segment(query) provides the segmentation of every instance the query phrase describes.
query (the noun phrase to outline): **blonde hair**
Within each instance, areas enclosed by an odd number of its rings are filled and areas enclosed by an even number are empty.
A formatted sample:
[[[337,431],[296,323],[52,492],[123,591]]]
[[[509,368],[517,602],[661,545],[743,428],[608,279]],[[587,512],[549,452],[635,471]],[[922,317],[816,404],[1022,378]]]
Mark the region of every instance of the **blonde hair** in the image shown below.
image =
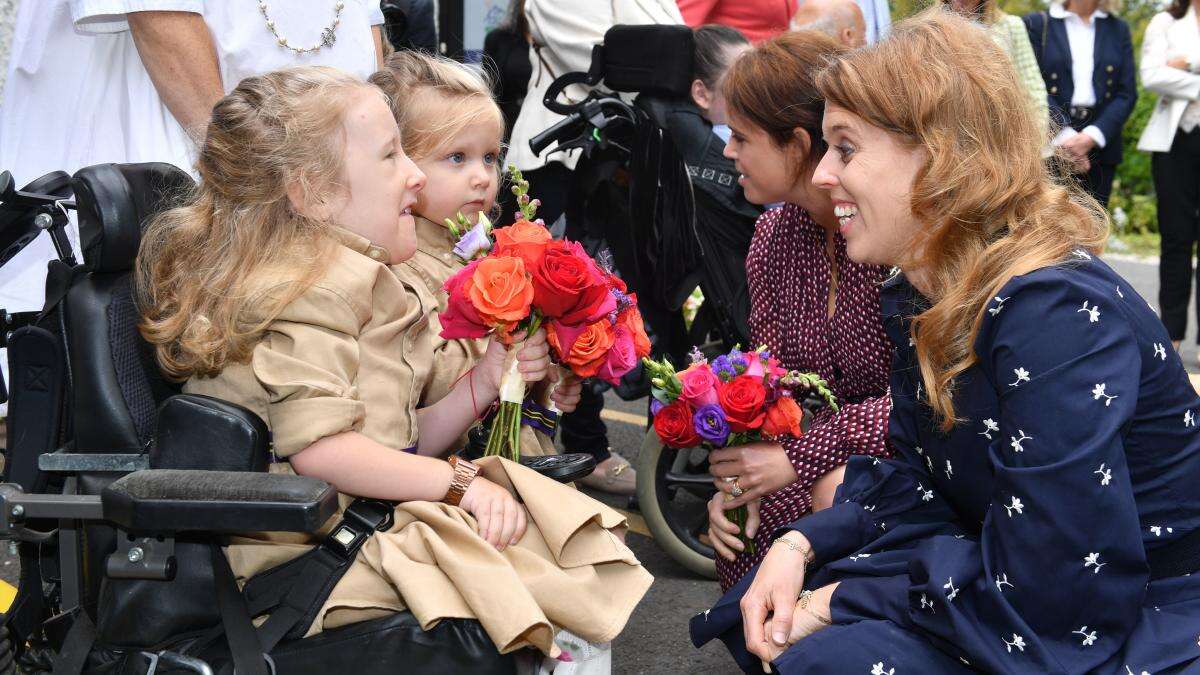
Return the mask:
[[[164,373],[173,379],[214,375],[231,362],[245,362],[266,326],[325,271],[321,261],[329,246],[329,224],[295,212],[288,198],[288,185],[297,187],[306,199],[317,201],[341,188],[344,113],[361,92],[380,92],[361,80],[331,67],[298,67],[247,78],[215,105],[198,160],[199,184],[184,206],[162,213],[148,227],[141,244],[136,271],[142,335],[154,346],[157,360]]]
[[[925,274],[932,306],[913,319],[912,330],[923,382],[942,429],[948,432],[956,422],[953,398],[955,379],[978,360],[972,348],[988,301],[1013,277],[1059,263],[1078,247],[1098,253],[1107,237],[1108,217],[1094,198],[1056,183],[1041,158],[1042,136],[1010,62],[986,32],[953,13],[935,7],[895,26],[890,35],[872,48],[851,52],[834,62],[817,77],[817,89],[829,103],[842,107],[928,153],[926,161],[915,177],[911,197],[912,214],[923,227],[902,267],[913,266]]]
[[[417,161],[430,157],[445,140],[453,137],[466,126],[481,120],[493,121],[499,130],[498,137],[503,134],[505,123],[500,109],[495,101],[487,78],[481,71],[446,58],[413,51],[401,51],[393,54],[386,59],[384,68],[370,76],[369,81],[382,89],[387,96],[400,130],[402,143],[407,154]]]

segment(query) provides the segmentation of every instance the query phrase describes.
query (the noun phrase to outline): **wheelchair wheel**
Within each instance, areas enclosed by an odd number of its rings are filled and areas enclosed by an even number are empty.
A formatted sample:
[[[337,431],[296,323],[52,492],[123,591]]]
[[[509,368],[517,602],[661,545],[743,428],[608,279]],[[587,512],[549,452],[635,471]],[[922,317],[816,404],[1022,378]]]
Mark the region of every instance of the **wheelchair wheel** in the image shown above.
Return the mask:
[[[716,579],[715,551],[700,540],[708,525],[707,504],[716,490],[708,470],[707,451],[701,448],[678,450],[664,448],[653,429],[649,429],[642,444],[637,462],[637,495],[642,514],[659,547],[671,558],[691,571],[707,578]]]

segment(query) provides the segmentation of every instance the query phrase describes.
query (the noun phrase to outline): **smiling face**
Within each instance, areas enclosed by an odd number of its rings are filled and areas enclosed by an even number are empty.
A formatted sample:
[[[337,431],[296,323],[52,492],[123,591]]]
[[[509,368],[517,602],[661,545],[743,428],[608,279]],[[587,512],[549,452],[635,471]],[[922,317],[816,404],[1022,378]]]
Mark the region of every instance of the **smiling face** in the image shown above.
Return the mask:
[[[415,222],[411,212],[425,183],[425,176],[404,153],[396,123],[387,104],[377,92],[365,89],[348,107],[344,121],[343,169],[341,194],[329,203],[329,216],[334,223],[371,241],[389,251],[390,263],[399,263],[411,257],[416,251]]]
[[[814,172],[812,182],[816,187],[828,191],[838,220],[840,232],[846,240],[848,256],[856,262],[905,268],[915,257],[911,249],[920,225],[911,211],[911,195],[915,177],[926,161],[927,154],[923,149],[906,143],[896,135],[874,126],[848,110],[832,104],[827,104],[822,128],[829,148]]]
[[[499,185],[499,170],[500,144],[503,131],[492,117],[480,115],[475,121],[469,122],[454,132],[428,155],[417,160],[417,166],[428,176],[430,187],[419,196],[415,212],[439,225],[447,218],[453,219],[460,212],[475,223],[480,212],[488,213],[494,206]]]

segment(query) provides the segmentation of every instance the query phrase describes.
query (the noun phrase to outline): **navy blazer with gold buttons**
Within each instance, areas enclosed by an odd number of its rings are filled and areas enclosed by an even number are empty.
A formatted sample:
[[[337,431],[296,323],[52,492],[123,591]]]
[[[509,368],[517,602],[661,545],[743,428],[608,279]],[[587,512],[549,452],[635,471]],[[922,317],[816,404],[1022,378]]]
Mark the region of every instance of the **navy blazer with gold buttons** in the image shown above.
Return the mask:
[[[1110,14],[1103,18],[1095,18],[1096,40],[1094,55],[1093,85],[1096,97],[1095,112],[1091,124],[1099,128],[1104,135],[1106,144],[1098,153],[1098,160],[1104,164],[1118,164],[1122,157],[1122,130],[1136,103],[1136,72],[1130,30],[1126,22]],[[1064,21],[1045,12],[1025,15],[1024,21],[1046,85],[1051,120],[1064,127],[1070,123],[1069,111],[1074,90],[1072,74],[1072,59]]]

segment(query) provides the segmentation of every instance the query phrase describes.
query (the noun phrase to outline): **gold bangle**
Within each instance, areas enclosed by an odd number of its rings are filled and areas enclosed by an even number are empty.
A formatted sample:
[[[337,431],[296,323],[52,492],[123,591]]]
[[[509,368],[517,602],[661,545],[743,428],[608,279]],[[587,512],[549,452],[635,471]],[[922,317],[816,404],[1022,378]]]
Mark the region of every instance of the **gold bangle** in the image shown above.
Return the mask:
[[[806,567],[815,560],[815,554],[812,549],[811,545],[807,546],[789,539],[785,535],[778,538],[774,541],[775,544],[782,543],[788,547],[792,551],[802,551]]]
[[[809,604],[813,595],[813,591],[807,590],[803,590],[798,600],[797,606],[802,609],[814,617],[816,620],[825,625],[831,625],[832,621],[814,612],[809,608]]]

